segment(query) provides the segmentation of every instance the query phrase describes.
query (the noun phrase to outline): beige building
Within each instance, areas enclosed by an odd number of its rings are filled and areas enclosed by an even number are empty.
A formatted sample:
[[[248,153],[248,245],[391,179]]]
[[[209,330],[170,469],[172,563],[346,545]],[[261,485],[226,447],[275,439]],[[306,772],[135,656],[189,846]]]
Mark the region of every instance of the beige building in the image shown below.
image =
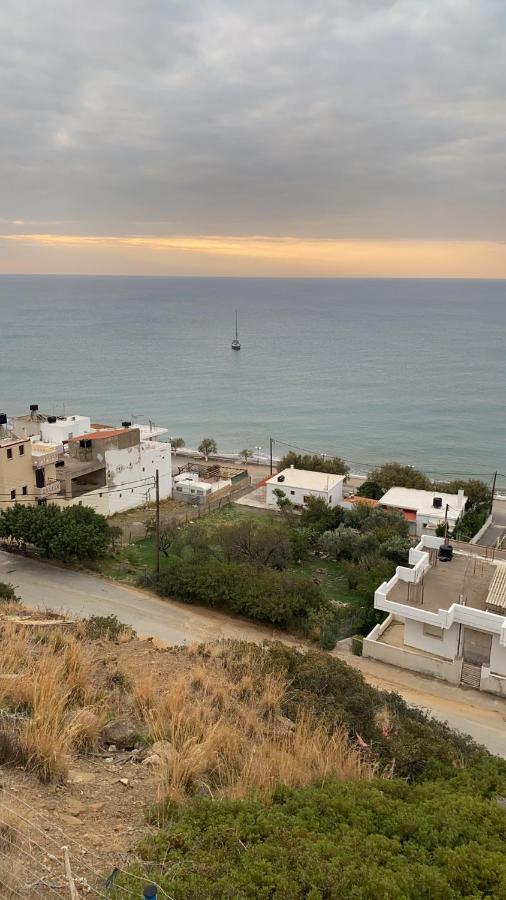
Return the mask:
[[[56,463],[59,455],[53,448],[42,444],[33,444],[28,437],[20,438],[3,428],[0,428],[0,509],[18,503],[44,503],[49,498],[57,494],[60,489],[60,483],[56,477]]]

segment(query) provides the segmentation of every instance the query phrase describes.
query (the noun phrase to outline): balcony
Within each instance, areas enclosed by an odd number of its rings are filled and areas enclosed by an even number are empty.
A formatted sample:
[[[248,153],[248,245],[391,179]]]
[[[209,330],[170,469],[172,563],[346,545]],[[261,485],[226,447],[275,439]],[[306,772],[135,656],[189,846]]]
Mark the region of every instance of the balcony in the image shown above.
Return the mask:
[[[32,450],[32,463],[35,468],[42,468],[57,462],[60,457],[58,450],[40,451]]]
[[[45,486],[41,487],[35,487],[34,492],[37,499],[44,499],[59,493],[61,485],[59,480],[54,480],[48,482]]]

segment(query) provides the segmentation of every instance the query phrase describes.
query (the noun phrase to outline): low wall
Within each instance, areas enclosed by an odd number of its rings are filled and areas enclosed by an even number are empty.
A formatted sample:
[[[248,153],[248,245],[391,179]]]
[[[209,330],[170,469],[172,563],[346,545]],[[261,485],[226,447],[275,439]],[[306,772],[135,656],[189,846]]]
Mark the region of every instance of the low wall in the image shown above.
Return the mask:
[[[482,527],[479,530],[471,539],[469,543],[473,545],[478,543],[481,538],[485,533],[489,527],[492,523],[492,514],[486,520]]]
[[[490,668],[482,666],[480,682],[480,690],[495,694],[502,697],[506,698],[506,677],[500,676],[491,673]]]
[[[375,659],[385,663],[443,680],[456,685],[460,683],[461,677],[462,659],[451,661],[428,656],[423,656],[407,649],[392,646],[386,643],[380,642],[374,634],[379,625],[363,640],[362,656]]]

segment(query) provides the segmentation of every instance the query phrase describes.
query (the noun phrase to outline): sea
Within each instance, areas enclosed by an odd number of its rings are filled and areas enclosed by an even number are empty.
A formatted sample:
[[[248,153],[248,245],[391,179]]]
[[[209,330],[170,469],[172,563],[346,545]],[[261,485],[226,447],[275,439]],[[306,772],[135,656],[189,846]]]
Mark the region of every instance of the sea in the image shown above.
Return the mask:
[[[462,475],[490,477],[495,470],[506,473],[506,281],[411,279],[338,279],[40,276],[0,276],[0,410],[12,415],[27,411],[31,402],[47,413],[90,414],[93,420],[109,423],[154,421],[195,447],[203,437],[213,437],[222,452],[231,453],[247,448],[263,459],[273,438],[276,457],[291,448],[343,456],[357,472],[392,458],[422,468],[433,476]],[[242,349],[235,353],[231,348],[237,311]]]

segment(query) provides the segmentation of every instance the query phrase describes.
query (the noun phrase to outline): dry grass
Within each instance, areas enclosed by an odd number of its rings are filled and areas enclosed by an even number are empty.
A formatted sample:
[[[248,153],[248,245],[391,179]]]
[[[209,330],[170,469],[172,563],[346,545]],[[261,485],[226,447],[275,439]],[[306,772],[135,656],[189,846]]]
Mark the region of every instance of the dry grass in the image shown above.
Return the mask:
[[[144,668],[141,676],[127,678],[117,666],[118,650],[107,657],[107,638],[96,642],[87,641],[79,628],[72,633],[57,627],[44,631],[7,625],[0,629],[0,671],[0,702],[7,710],[18,711],[26,718],[0,721],[0,752],[1,760],[23,765],[38,774],[42,781],[64,781],[73,754],[96,747],[104,721],[125,714],[139,721],[139,728],[151,742],[158,742],[156,771],[159,799],[181,804],[194,795],[242,797],[253,792],[266,797],[278,783],[293,787],[334,777],[369,778],[376,774],[374,765],[351,743],[340,728],[329,734],[315,716],[301,712],[296,722],[290,722],[281,713],[291,686],[282,675],[262,670],[257,653],[222,642],[206,645],[193,645],[189,652],[180,650],[169,659],[170,678],[154,656],[152,670]],[[142,649],[143,667],[146,650]]]
[[[252,793],[267,797],[279,783],[294,787],[334,777],[351,779],[374,777],[376,769],[357,748],[351,745],[343,728],[330,733],[311,715],[303,712],[294,724],[280,715],[281,704],[290,685],[279,675],[247,669],[247,658],[238,666],[228,659],[225,645],[215,645],[219,652],[209,653],[207,646],[198,658],[192,654],[186,669],[166,690],[157,689],[155,678],[148,675],[135,687],[136,704],[152,741],[163,742],[156,750],[159,757],[158,776],[159,799],[181,804],[193,795],[242,797]]]
[[[49,632],[10,624],[3,624],[0,631],[0,704],[4,710],[21,714],[24,718],[9,717],[0,719],[0,749],[3,762],[22,763],[27,768],[36,772],[43,781],[63,781],[67,774],[72,750],[94,747],[107,712],[96,686],[97,659],[93,648],[78,641],[72,634],[58,628]]]

